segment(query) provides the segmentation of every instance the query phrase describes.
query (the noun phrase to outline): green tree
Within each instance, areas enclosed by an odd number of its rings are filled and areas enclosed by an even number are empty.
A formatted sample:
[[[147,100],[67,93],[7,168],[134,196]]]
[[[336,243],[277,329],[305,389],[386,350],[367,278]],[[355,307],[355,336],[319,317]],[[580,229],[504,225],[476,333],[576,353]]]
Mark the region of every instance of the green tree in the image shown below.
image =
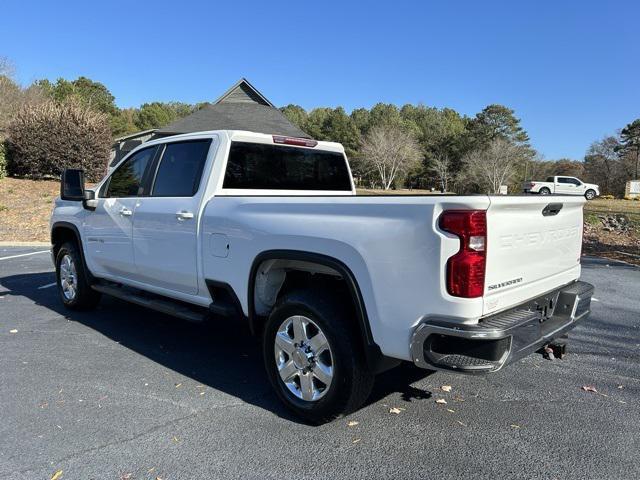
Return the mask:
[[[515,116],[514,111],[502,105],[493,104],[486,107],[480,112],[475,117],[470,123],[469,129],[475,143],[475,147],[482,146],[486,146],[494,140],[498,138],[502,138],[510,142],[520,146],[529,146],[529,136],[520,124],[520,119]]]
[[[640,149],[640,119],[636,119],[623,128],[620,133],[620,145],[617,150],[621,155],[630,157],[635,163],[635,170],[634,179],[639,179]]]
[[[106,86],[99,82],[96,82],[86,77],[83,76],[71,81],[61,78],[57,79],[56,83],[52,83],[48,80],[41,80],[34,82],[52,99],[59,102],[71,100],[87,107],[95,111],[110,115],[116,115],[118,110],[115,104],[115,98],[107,88]]]
[[[163,127],[174,121],[178,118],[176,111],[168,104],[160,102],[153,102],[151,103],[146,103],[141,106],[134,121],[136,127],[140,130],[144,130]]]
[[[304,130],[305,126],[308,116],[306,111],[301,106],[290,104],[286,106],[281,108],[280,111],[284,114],[287,119],[295,125]]]

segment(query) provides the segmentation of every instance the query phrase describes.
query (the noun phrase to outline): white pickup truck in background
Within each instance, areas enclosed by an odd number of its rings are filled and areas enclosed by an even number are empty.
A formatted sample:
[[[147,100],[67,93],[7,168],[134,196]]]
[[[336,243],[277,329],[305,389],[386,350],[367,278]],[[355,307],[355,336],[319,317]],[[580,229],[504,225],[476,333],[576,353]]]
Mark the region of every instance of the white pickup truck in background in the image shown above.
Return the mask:
[[[85,190],[82,170],[65,170],[51,220],[51,239],[60,299],[70,309],[92,309],[103,293],[195,322],[248,322],[252,332],[262,340],[265,369],[278,397],[291,409],[309,421],[322,422],[357,409],[367,398],[376,374],[405,360],[419,367],[469,373],[492,373],[553,341],[589,315],[593,286],[580,281],[583,197],[501,196],[356,196],[348,162],[340,144],[238,131],[214,131],[170,137],[148,142],[128,154],[93,190]]]
[[[524,182],[523,187],[524,193],[535,193],[543,195],[555,194],[572,195],[577,195],[584,196],[587,200],[591,200],[600,195],[599,186],[595,184],[584,183],[576,177],[562,176],[547,177],[545,182],[539,181],[530,181]]]

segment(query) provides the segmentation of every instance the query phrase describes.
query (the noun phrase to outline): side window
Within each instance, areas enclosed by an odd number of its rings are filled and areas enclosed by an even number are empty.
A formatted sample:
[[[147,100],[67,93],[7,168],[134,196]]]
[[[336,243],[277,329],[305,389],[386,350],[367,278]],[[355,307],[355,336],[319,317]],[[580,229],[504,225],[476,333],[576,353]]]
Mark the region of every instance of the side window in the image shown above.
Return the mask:
[[[558,177],[558,183],[565,184],[572,183],[569,178],[563,177]]]
[[[211,139],[171,143],[166,145],[158,167],[153,187],[152,196],[161,197],[191,197],[198,191]]]
[[[581,185],[581,183],[578,179],[574,178],[571,178],[570,180],[574,185],[579,186]]]
[[[143,195],[144,176],[147,169],[154,157],[157,147],[154,146],[138,152],[128,159],[113,173],[108,181],[105,197],[109,198],[120,197],[133,197]]]

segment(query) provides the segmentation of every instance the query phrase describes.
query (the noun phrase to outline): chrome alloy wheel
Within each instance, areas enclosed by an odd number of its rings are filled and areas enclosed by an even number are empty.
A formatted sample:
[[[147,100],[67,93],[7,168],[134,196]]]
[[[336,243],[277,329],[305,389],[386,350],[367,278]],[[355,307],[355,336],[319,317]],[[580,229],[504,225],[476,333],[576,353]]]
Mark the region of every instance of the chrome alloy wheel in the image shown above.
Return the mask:
[[[78,281],[75,265],[71,256],[67,254],[61,259],[59,273],[60,283],[64,297],[70,301],[76,297]]]
[[[275,360],[280,377],[291,393],[301,400],[308,401],[316,401],[320,399],[328,392],[333,376],[333,359],[330,347],[326,337],[317,324],[307,317],[298,315],[289,317],[281,323],[276,334],[274,344]]]

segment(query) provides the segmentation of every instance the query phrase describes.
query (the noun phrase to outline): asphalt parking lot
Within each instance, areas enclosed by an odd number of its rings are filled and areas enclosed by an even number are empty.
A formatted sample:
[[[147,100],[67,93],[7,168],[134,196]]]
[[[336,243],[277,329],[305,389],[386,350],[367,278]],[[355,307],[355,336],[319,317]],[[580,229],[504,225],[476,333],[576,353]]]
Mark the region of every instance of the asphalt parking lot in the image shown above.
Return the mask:
[[[60,479],[338,478],[617,478],[640,478],[640,268],[590,258],[584,261],[583,279],[597,286],[592,316],[570,334],[569,355],[563,360],[549,361],[536,354],[491,376],[472,377],[400,367],[380,376],[368,405],[349,417],[318,427],[302,424],[283,409],[271,391],[263,371],[258,345],[242,325],[227,323],[205,329],[106,297],[95,312],[73,313],[64,310],[58,300],[50,258],[47,253],[20,256],[43,248],[0,247],[0,479],[49,479],[57,473]],[[594,386],[598,393],[582,390],[583,386]],[[401,409],[399,415],[388,412],[393,406]],[[440,389],[450,384],[450,393]]]

